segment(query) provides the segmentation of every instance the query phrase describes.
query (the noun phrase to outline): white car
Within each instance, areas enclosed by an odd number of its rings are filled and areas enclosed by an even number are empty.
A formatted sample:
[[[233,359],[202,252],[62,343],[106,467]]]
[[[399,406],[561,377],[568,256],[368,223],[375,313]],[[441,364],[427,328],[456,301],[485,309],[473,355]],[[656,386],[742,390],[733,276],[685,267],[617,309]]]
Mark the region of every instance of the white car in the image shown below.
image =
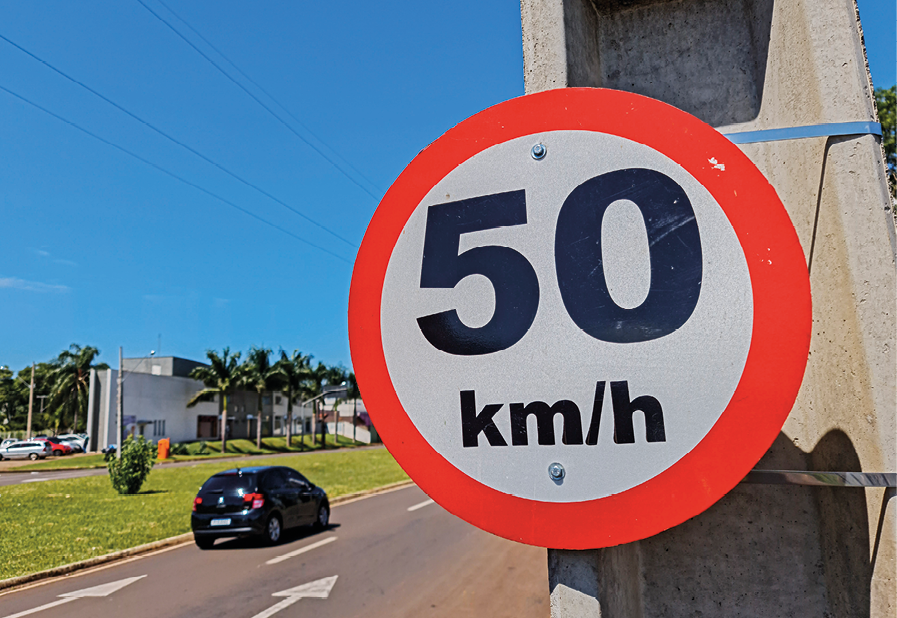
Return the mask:
[[[0,443],[0,448],[2,448],[20,441],[19,439],[11,438],[6,438],[8,439],[3,439]]]
[[[63,434],[56,437],[70,445],[77,452],[85,452],[87,440],[86,437],[78,434]]]

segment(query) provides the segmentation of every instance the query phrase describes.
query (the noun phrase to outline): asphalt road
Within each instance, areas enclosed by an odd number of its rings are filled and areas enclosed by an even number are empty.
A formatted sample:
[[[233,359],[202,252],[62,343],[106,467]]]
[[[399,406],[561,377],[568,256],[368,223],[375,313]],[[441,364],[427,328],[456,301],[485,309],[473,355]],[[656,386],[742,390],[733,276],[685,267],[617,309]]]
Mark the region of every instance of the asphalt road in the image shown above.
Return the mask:
[[[414,485],[409,487],[334,506],[331,528],[319,533],[301,529],[290,534],[279,546],[265,547],[243,540],[220,540],[212,550],[202,551],[190,543],[0,595],[0,618],[32,616],[39,618],[63,614],[68,618],[126,616],[130,618],[197,618],[342,617],[481,616],[544,617],[549,615],[546,550],[509,542],[482,531],[445,512]],[[121,587],[88,589],[118,582]],[[273,595],[293,589],[293,594]]]

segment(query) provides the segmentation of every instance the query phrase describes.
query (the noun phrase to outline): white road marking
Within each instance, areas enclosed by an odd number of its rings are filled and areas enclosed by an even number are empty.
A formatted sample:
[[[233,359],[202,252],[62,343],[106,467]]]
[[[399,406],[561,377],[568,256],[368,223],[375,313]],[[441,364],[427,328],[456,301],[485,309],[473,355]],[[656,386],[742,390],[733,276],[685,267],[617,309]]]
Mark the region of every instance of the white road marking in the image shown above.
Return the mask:
[[[253,618],[268,618],[303,598],[314,598],[327,599],[338,577],[337,575],[324,578],[286,590],[273,593],[274,597],[286,597],[281,601],[260,613],[255,615]]]
[[[89,597],[105,597],[134,582],[147,576],[143,575],[141,576],[128,578],[104,584],[59,595],[60,599],[56,601],[28,610],[3,617],[6,618],[19,618],[48,609],[82,598]]]
[[[412,512],[425,507],[429,505],[434,503],[434,499],[430,499],[415,505],[408,507],[407,511]]]
[[[317,542],[272,559],[265,563],[269,565],[276,564],[311,550],[322,546],[337,540],[338,537],[329,537]]]
[[[51,478],[35,478],[33,479],[26,479],[21,481],[20,484],[39,482],[54,480]]]
[[[4,617],[5,618],[19,618],[64,604],[77,599],[77,597],[67,597],[44,605]]]
[[[145,575],[132,577],[88,588],[72,592],[62,594],[57,596],[72,598],[95,597],[105,597],[128,585],[147,576]]]

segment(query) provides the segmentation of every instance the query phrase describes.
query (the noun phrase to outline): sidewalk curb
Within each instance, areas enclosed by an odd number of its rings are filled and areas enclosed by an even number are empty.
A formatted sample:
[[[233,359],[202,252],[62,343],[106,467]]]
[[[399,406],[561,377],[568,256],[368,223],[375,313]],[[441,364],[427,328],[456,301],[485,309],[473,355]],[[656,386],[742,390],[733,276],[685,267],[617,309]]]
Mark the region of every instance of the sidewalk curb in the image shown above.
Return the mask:
[[[0,581],[0,592],[4,592],[17,587],[37,581],[61,576],[92,567],[113,562],[137,555],[168,547],[193,541],[193,535],[191,531],[183,534],[122,550],[34,573],[7,579]],[[413,485],[413,481],[409,479],[371,489],[339,496],[329,501],[332,506],[366,497],[388,492],[408,486]]]
[[[4,580],[0,580],[0,592],[36,581],[66,575],[72,572],[96,566],[144,553],[193,540],[192,532],[180,535],[95,557],[73,563],[34,573]]]

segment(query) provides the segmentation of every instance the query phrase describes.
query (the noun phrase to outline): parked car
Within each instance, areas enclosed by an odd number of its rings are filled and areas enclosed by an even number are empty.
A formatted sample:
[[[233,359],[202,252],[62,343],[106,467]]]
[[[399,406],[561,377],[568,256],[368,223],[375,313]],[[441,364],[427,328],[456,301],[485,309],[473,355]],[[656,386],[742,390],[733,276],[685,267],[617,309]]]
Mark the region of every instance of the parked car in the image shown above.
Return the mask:
[[[21,440],[14,438],[6,438],[8,439],[3,439],[0,443],[0,448],[4,447],[17,442],[21,441]]]
[[[42,441],[50,444],[51,451],[54,456],[58,456],[71,454],[73,450],[71,446],[55,437],[39,437],[32,440],[37,441]]]
[[[83,453],[84,449],[80,439],[76,437],[64,436],[56,436],[59,442],[69,445],[74,453]]]
[[[23,459],[27,458],[33,460],[42,459],[51,454],[52,447],[50,443],[37,440],[31,441],[20,441],[0,447],[0,460],[7,459]]]
[[[232,469],[213,475],[202,485],[194,501],[191,525],[196,545],[202,549],[210,549],[217,538],[255,536],[270,544],[279,543],[284,529],[302,525],[313,525],[322,529],[328,525],[330,514],[329,500],[324,490],[314,485],[294,469],[276,466],[264,466]]]
[[[76,452],[85,452],[87,449],[87,436],[84,434],[64,434],[57,436],[57,438],[68,443],[73,447],[77,446]]]

